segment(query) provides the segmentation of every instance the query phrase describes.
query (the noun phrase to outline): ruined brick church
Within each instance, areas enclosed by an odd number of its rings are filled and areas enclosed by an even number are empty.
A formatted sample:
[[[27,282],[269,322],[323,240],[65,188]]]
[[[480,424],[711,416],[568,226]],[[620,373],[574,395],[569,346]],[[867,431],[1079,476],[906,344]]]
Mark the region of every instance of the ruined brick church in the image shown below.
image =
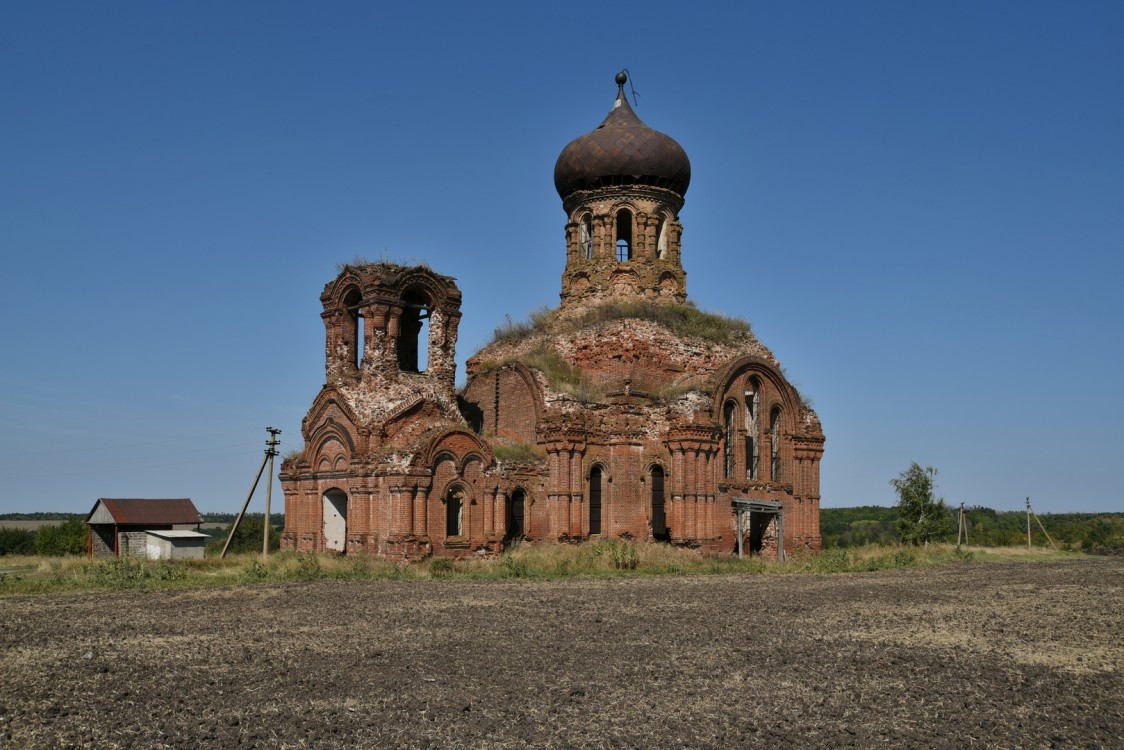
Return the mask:
[[[346,265],[321,294],[326,335],[326,381],[303,422],[304,448],[281,467],[286,509],[282,548],[411,559],[497,553],[516,540],[566,542],[615,537],[729,553],[742,549],[771,556],[798,549],[819,550],[820,464],[825,440],[818,417],[786,378],[778,361],[742,321],[704,313],[688,302],[678,217],[692,176],[688,156],[675,140],[644,125],[624,95],[625,74],[617,74],[618,96],[601,126],[566,145],[556,163],[554,179],[567,218],[560,307],[533,315],[530,324],[501,326],[494,340],[467,361],[467,383],[458,395],[454,364],[462,295],[454,280],[426,267],[376,263]]]

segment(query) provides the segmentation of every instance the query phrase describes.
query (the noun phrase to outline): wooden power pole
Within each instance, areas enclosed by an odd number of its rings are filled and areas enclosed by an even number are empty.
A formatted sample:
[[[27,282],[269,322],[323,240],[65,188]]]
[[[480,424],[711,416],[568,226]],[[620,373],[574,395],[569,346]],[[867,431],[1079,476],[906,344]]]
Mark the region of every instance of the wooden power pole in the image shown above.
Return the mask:
[[[235,533],[243,518],[267,463],[271,463],[273,458],[276,454],[276,447],[280,442],[276,437],[282,430],[270,427],[266,427],[271,436],[266,445],[265,456],[260,467],[242,508],[232,525],[226,542],[220,555],[220,559],[224,559],[231,544]],[[269,515],[268,498],[265,522],[267,539],[268,539]],[[272,482],[272,465],[271,467],[270,486]]]

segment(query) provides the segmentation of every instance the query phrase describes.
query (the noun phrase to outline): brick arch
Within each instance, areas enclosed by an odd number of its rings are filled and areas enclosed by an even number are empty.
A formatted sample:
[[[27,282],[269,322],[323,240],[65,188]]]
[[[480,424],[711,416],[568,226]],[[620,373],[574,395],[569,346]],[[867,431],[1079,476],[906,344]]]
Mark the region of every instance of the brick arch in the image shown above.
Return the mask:
[[[599,456],[594,456],[588,462],[583,471],[583,481],[589,483],[592,470],[596,467],[600,467],[602,472],[602,480],[607,483],[612,481],[611,462],[606,459]]]
[[[622,210],[629,210],[635,219],[640,210],[636,203],[630,200],[620,200],[612,204],[607,211],[607,215],[611,217],[615,220],[618,213]]]
[[[725,402],[731,398],[740,403],[739,383],[744,385],[752,375],[756,375],[768,394],[767,399],[764,393],[761,403],[764,411],[775,403],[781,403],[783,411],[795,418],[800,408],[800,399],[798,393],[773,364],[757,356],[750,355],[736,360],[718,372],[714,382],[719,386],[715,388],[712,406],[715,414],[721,416]]]
[[[329,387],[323,389],[314,401],[301,427],[307,445],[313,444],[316,435],[327,425],[333,425],[345,435],[350,449],[355,452],[358,447],[352,436],[356,433],[359,420],[353,409],[335,388]]]
[[[608,282],[609,292],[614,295],[629,296],[638,292],[640,285],[640,276],[634,271],[630,269],[628,270],[617,270],[611,273]]]
[[[540,384],[530,369],[522,363],[509,363],[500,368],[472,376],[463,391],[463,402],[472,410],[481,425],[481,434],[498,434],[533,444],[538,440],[538,430],[545,407],[545,401]],[[497,390],[506,408],[497,410]]]
[[[356,455],[356,443],[347,427],[330,418],[321,423],[318,427],[308,438],[306,445],[314,449],[309,453],[313,457],[318,457],[320,449],[328,442],[334,440],[340,443],[342,448],[350,457]]]
[[[455,464],[458,474],[462,472],[470,454],[477,456],[485,470],[494,463],[494,455],[489,447],[472,432],[462,427],[451,427],[439,431],[428,440],[428,444],[419,450],[415,462],[431,468],[436,467],[436,459],[446,454],[456,457]]]
[[[325,308],[333,308],[339,310],[344,309],[344,301],[350,292],[357,291],[362,297],[362,279],[349,265],[337,278],[327,285],[321,296],[321,300]]]
[[[424,294],[428,299],[431,306],[444,306],[451,295],[448,283],[425,268],[419,267],[414,267],[396,277],[390,286],[396,298],[400,299],[409,292],[414,291]],[[456,300],[459,304],[459,293]]]
[[[311,453],[311,465],[318,471],[336,472],[345,470],[351,458],[351,454],[338,433],[334,430],[325,432],[319,439]]]
[[[575,273],[570,277],[569,282],[570,290],[575,293],[582,293],[589,289],[592,283],[589,273],[583,271]]]

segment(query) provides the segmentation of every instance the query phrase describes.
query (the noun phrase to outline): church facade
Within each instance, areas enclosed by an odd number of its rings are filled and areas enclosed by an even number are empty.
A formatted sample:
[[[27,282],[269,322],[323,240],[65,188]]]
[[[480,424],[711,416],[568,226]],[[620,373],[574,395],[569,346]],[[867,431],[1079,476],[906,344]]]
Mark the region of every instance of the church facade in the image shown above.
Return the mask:
[[[744,322],[702,312],[687,300],[679,218],[691,177],[689,158],[677,142],[639,121],[624,95],[625,74],[617,75],[618,95],[602,125],[568,144],[557,160],[554,178],[567,218],[560,305],[522,325],[509,325],[467,362],[467,383],[459,394],[455,388],[455,353],[462,295],[454,280],[425,267],[378,263],[345,266],[321,295],[326,333],[326,382],[303,422],[304,449],[283,463],[281,477],[287,506],[282,548],[411,559],[498,553],[513,542],[572,542],[609,537],[667,543],[722,553],[745,550],[766,555],[819,548],[820,466],[825,438],[817,415],[785,377],[780,364]]]

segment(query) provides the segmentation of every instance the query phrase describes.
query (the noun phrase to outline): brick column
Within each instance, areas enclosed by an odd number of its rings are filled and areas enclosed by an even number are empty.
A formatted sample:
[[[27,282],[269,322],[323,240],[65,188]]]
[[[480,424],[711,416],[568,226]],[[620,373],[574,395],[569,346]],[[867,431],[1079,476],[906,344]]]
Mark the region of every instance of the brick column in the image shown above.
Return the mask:
[[[421,536],[428,536],[428,488],[419,484],[416,488],[414,511],[414,525],[415,533]]]

